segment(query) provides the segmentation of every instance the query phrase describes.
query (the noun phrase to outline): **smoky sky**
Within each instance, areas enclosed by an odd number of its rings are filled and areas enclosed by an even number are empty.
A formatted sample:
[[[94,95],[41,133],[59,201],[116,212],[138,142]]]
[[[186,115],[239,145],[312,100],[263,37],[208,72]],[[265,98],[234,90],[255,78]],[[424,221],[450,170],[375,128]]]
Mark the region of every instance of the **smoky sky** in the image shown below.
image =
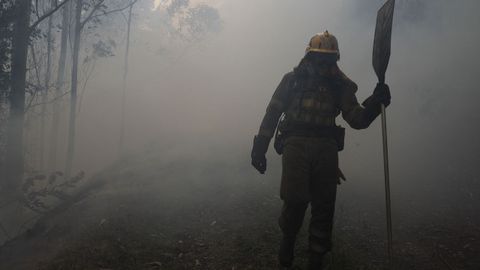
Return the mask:
[[[149,21],[143,19],[163,15],[159,12],[137,10],[133,29],[128,82],[126,136],[129,152],[139,153],[155,146],[188,156],[220,156],[243,168],[248,164],[253,136],[257,131],[270,97],[284,74],[292,70],[303,56],[307,42],[313,34],[327,30],[338,37],[341,54],[340,67],[359,87],[357,95],[360,102],[370,95],[377,81],[371,65],[371,56],[376,13],[383,1],[357,1],[353,0],[329,1],[246,0],[242,1],[204,1],[217,7],[223,27],[199,40],[181,41],[173,39]],[[480,146],[478,125],[480,118],[478,85],[480,53],[479,17],[476,13],[480,7],[480,2],[472,0],[452,1],[417,1],[397,0],[390,65],[386,77],[392,93],[392,103],[387,111],[392,180],[397,196],[409,196],[413,189],[450,180],[454,171],[473,177],[479,173],[478,168]],[[120,120],[122,57],[123,43],[117,47],[117,56],[99,61],[85,94],[78,124],[78,155],[76,162],[76,169],[97,170],[116,159]],[[383,174],[380,121],[376,120],[368,130],[357,131],[347,128],[346,148],[340,155],[340,166],[350,180],[345,190],[363,189],[381,195]],[[281,160],[271,150],[268,155],[269,167],[266,177],[278,177]],[[347,126],[342,119],[339,124]]]

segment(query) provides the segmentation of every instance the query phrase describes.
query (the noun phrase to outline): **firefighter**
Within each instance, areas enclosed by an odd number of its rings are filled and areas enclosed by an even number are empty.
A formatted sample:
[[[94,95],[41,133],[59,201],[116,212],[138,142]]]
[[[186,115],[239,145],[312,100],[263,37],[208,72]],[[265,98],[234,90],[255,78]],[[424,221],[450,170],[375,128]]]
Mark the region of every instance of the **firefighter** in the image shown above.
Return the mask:
[[[285,74],[268,105],[258,133],[255,137],[251,154],[252,164],[261,174],[265,174],[267,162],[265,155],[276,128],[275,148],[282,157],[282,172],[280,194],[283,204],[279,224],[283,233],[279,253],[279,262],[282,267],[288,268],[292,266],[294,257],[294,247],[297,234],[301,228],[307,206],[311,205],[311,218],[309,228],[309,270],[324,269],[327,260],[325,255],[329,253],[332,247],[331,238],[337,187],[340,177],[344,178],[338,166],[338,152],[343,149],[344,129],[336,124],[335,118],[341,113],[344,120],[354,129],[366,129],[381,112],[381,104],[388,106],[391,98],[389,88],[386,84],[377,84],[372,95],[360,105],[356,97],[357,85],[340,70],[337,63],[340,58],[338,42],[335,36],[326,31],[311,38],[304,57],[293,71]]]

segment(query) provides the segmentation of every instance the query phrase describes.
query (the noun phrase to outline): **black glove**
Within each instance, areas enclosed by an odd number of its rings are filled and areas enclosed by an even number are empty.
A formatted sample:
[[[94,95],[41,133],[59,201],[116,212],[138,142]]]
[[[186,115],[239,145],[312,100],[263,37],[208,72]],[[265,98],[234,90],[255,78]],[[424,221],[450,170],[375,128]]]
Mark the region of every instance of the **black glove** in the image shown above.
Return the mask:
[[[254,139],[253,148],[251,154],[251,160],[252,158],[251,164],[262,174],[264,174],[266,170],[267,163],[265,155],[267,151],[270,140],[268,137],[258,135],[254,137]]]
[[[381,83],[377,83],[377,84],[374,90],[373,95],[375,102],[382,104],[386,105],[384,106],[386,107],[390,104],[391,100],[391,96],[390,92],[389,87],[387,84]]]
[[[384,104],[386,108],[390,104],[391,98],[390,91],[388,85],[382,83],[378,83],[375,88],[373,94],[365,100],[362,104],[365,108],[365,114],[367,118],[367,121],[372,122],[381,112],[381,104]]]
[[[369,108],[374,108],[378,106],[378,108],[380,104],[384,104],[386,108],[390,104],[391,98],[390,91],[388,85],[384,84],[378,83],[375,88],[372,95],[365,100],[362,104],[364,107]]]

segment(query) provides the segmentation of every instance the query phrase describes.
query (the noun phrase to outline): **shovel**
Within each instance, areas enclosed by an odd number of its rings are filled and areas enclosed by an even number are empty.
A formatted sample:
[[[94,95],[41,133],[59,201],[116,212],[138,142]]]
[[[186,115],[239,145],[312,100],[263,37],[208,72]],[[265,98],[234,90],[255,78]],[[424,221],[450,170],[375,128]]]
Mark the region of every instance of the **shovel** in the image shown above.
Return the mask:
[[[380,9],[377,14],[377,18],[374,41],[372,62],[374,70],[378,78],[379,83],[385,83],[385,73],[387,69],[390,57],[391,47],[391,38],[395,0],[388,0]],[[385,107],[382,103],[381,108],[382,134],[383,140],[384,173],[385,175],[385,188],[386,208],[387,230],[387,239],[388,261],[391,266],[393,253],[392,242],[392,229],[391,206],[390,190],[389,169],[388,153],[387,132]]]

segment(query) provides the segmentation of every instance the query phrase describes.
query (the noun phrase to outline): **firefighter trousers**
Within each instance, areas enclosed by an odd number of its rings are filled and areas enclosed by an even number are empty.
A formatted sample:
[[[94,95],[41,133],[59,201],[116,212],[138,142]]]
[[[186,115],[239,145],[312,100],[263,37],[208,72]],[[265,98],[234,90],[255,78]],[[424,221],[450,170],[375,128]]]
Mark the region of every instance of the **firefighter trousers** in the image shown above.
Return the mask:
[[[309,227],[309,248],[311,252],[323,254],[331,250],[332,245],[331,240],[338,176],[338,149],[334,139],[313,137],[290,137],[285,140],[284,150],[282,160],[282,178],[280,196],[284,203],[279,221],[280,227],[285,237],[294,240],[302,225],[306,210],[310,203],[311,208],[311,217]]]

